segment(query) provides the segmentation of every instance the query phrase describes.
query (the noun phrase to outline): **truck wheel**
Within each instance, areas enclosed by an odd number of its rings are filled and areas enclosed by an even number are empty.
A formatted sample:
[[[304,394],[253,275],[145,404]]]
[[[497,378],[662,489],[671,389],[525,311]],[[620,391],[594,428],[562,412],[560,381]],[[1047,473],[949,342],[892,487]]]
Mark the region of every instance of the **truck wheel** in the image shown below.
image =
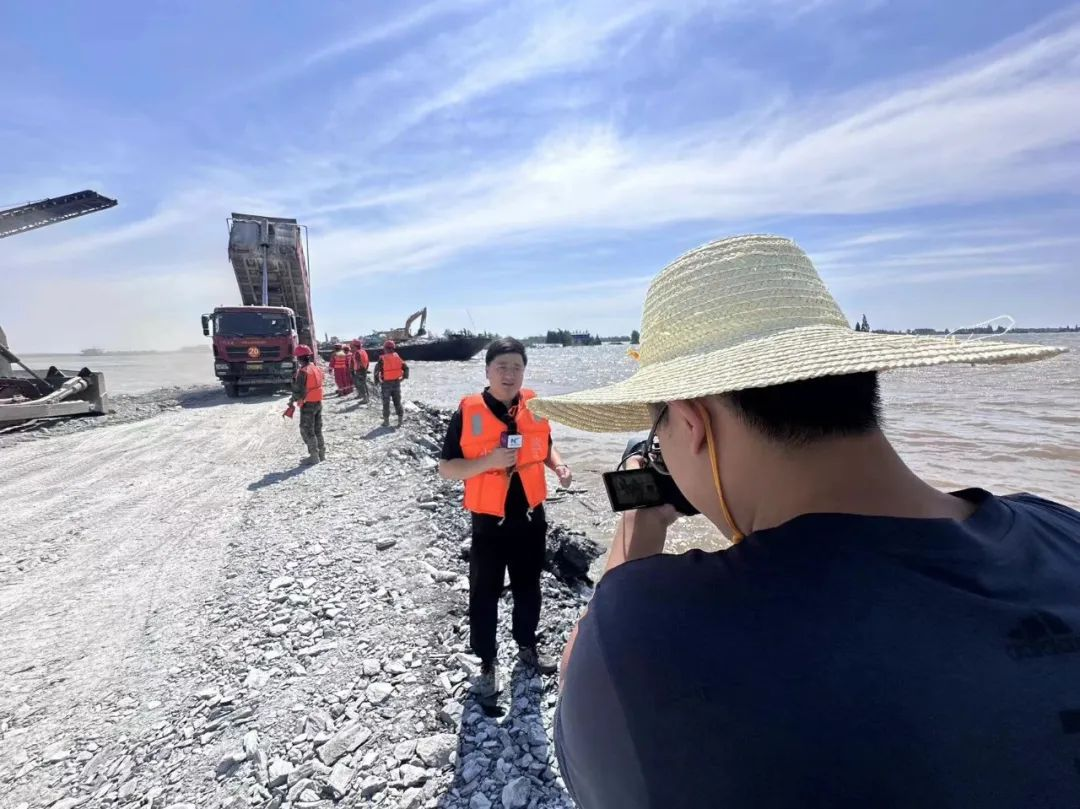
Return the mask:
[[[238,398],[239,394],[239,389],[238,385],[234,384],[226,384],[224,387],[226,398]]]

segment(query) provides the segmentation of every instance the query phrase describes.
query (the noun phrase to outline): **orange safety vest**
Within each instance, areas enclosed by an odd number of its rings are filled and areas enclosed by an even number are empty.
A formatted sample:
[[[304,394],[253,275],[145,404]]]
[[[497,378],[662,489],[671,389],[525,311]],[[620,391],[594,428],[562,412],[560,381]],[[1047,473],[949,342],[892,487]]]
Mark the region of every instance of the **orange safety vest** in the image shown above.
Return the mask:
[[[365,371],[369,368],[369,357],[365,349],[360,349],[353,354],[354,369]]]
[[[533,391],[522,389],[516,409],[515,424],[524,442],[517,456],[517,464],[512,470],[500,469],[490,470],[465,481],[464,507],[471,512],[505,518],[505,502],[509,490],[511,474],[517,474],[521,480],[530,510],[542,504],[548,498],[544,463],[549,456],[550,428],[548,421],[535,416],[525,407],[525,403],[536,395]],[[502,434],[507,431],[507,424],[495,416],[487,406],[481,393],[464,398],[461,403],[462,423],[461,449],[466,460],[483,457],[499,447]]]
[[[390,353],[384,353],[381,358],[382,366],[382,380],[389,382],[397,381],[402,379],[404,375],[403,367],[404,363],[400,357],[395,351]]]
[[[304,397],[299,404],[304,404],[322,402],[324,395],[324,375],[323,370],[313,363],[311,363],[299,369],[299,374],[306,374],[306,385]]]
[[[336,352],[331,356],[330,366],[334,369],[339,369],[346,368],[348,364],[348,356],[343,352]]]

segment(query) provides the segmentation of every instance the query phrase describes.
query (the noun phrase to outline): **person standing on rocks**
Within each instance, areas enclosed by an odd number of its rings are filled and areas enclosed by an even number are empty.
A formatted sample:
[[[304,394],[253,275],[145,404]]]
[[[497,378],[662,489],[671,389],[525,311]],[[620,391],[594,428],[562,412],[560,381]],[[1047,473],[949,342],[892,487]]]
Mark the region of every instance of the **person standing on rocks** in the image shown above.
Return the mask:
[[[300,365],[292,386],[291,403],[300,404],[300,432],[309,452],[309,456],[300,463],[310,465],[325,460],[325,446],[322,429],[322,405],[324,394],[324,373],[315,362],[315,355],[311,348],[305,345],[299,345],[295,351],[295,355]]]
[[[593,432],[652,430],[635,461],[672,480],[688,501],[731,542],[722,550],[664,554],[668,528],[678,515],[672,504],[626,512],[616,527],[606,571],[564,652],[562,691],[555,718],[555,741],[562,777],[580,809],[856,807],[1072,807],[1080,793],[1080,512],[1028,494],[997,496],[976,487],[948,493],[929,485],[906,465],[881,428],[880,372],[933,365],[1022,362],[1052,357],[1062,349],[994,340],[963,341],[854,331],[803,251],[792,241],[773,236],[743,236],[706,244],[676,260],[653,280],[644,304],[638,372],[610,387],[529,402],[535,414]],[[955,477],[957,466],[935,474]]]
[[[393,401],[397,419],[397,427],[401,426],[403,418],[403,408],[401,398],[401,381],[409,377],[409,368],[396,352],[396,344],[391,339],[384,342],[384,350],[377,363],[374,373],[375,381],[380,383],[383,412],[383,427],[389,427],[390,402]]]
[[[369,357],[360,340],[353,340],[352,345],[352,376],[358,399],[365,405],[369,400],[367,378],[369,367]]]
[[[494,341],[486,350],[486,373],[489,385],[482,392],[465,398],[451,419],[443,445],[439,470],[444,479],[465,481],[464,507],[472,514],[469,611],[471,647],[483,664],[477,690],[483,696],[495,695],[500,689],[496,667],[498,606],[507,570],[513,598],[512,628],[521,661],[542,673],[554,673],[556,665],[538,653],[536,633],[541,611],[540,577],[545,555],[547,524],[543,505],[547,495],[545,468],[553,470],[564,488],[572,482],[572,474],[552,444],[549,422],[532,416],[524,404],[536,395],[523,387],[527,356],[524,344],[510,337]]]

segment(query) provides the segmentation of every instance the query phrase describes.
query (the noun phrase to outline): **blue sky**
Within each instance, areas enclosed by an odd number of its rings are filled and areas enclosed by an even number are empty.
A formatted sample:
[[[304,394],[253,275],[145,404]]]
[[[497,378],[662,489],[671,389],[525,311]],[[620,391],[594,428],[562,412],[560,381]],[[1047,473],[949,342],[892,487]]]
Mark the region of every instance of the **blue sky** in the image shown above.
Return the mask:
[[[1029,325],[1080,322],[1080,6],[1042,0],[907,2],[805,0],[650,0],[346,2],[29,3],[0,4],[0,73],[9,77],[0,91],[0,205],[92,188],[121,201],[116,209],[0,242],[0,320],[16,350],[64,350],[86,346],[168,348],[200,342],[199,313],[238,299],[226,255],[226,217],[233,210],[295,217],[309,225],[317,329],[344,336],[396,325],[425,304],[436,329],[465,326],[521,335],[561,326],[609,334],[635,329],[648,278],[684,251],[723,235],[766,231],[792,236],[809,252],[845,311],[882,327],[960,327],[1006,313]]]

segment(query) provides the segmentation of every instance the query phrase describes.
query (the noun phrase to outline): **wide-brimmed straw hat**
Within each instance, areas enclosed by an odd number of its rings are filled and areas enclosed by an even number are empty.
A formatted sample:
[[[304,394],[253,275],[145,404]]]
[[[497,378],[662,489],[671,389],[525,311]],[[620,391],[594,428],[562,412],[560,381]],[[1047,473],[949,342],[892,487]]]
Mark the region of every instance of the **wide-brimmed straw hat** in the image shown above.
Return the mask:
[[[823,283],[808,256],[791,240],[769,235],[749,235],[712,242],[683,255],[659,273],[650,286],[644,302],[638,370],[625,382],[555,397],[531,399],[527,407],[538,415],[581,429],[596,432],[644,430],[652,426],[648,403],[682,400],[833,375],[954,363],[1007,363],[1039,360],[1065,350],[1041,345],[1007,343],[995,339],[937,338],[855,331]]]

